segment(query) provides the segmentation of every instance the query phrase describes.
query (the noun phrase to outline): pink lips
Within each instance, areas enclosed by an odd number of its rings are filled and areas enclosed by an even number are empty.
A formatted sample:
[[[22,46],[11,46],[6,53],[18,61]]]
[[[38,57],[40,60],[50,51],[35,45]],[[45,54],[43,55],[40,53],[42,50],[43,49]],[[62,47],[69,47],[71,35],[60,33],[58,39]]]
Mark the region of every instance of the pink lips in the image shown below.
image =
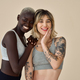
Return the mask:
[[[49,29],[47,28],[41,28],[43,31],[47,31]]]

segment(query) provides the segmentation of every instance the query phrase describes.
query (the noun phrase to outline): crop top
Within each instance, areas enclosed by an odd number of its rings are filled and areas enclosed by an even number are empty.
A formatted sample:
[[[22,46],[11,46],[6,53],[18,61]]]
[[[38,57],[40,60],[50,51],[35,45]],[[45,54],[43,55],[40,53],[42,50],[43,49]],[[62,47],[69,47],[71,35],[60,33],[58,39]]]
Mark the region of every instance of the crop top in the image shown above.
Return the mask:
[[[25,47],[21,41],[17,33],[13,30],[10,31],[13,31],[15,33],[17,41],[17,47],[19,58],[20,60],[20,58],[23,54],[25,50]],[[9,59],[7,53],[7,49],[4,47],[3,46],[1,41],[1,47],[2,59],[8,61],[9,61]]]
[[[47,60],[44,54],[44,52],[41,52],[39,51],[34,47],[32,55],[33,61],[33,70],[37,70],[48,69],[53,69],[50,64]],[[49,49],[51,53],[55,54],[55,49],[54,40],[53,38],[52,43]],[[63,63],[64,62],[62,62],[58,69],[62,69]],[[53,62],[53,64],[54,64],[54,63]]]

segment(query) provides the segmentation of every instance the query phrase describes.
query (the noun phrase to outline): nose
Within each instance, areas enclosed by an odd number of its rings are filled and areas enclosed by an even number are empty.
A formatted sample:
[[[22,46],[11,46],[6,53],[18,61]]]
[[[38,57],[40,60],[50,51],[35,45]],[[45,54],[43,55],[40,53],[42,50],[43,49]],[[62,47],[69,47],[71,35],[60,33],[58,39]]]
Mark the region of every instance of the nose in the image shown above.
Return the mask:
[[[46,27],[47,25],[47,23],[45,22],[43,22],[43,26]]]
[[[26,23],[27,28],[28,27],[30,26],[30,22],[28,20]]]

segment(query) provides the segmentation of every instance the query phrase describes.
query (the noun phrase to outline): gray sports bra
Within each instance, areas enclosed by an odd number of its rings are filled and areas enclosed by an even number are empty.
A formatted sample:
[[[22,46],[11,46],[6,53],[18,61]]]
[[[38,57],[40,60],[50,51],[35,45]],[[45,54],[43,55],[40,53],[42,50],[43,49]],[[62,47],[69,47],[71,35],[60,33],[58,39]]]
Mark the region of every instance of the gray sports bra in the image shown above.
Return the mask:
[[[53,69],[50,64],[47,60],[43,52],[41,52],[37,50],[36,49],[34,46],[33,55],[32,53],[33,61],[33,70],[37,70],[48,69]],[[53,38],[52,43],[49,49],[51,53],[55,54],[55,49],[54,40]],[[62,61],[62,63],[58,69],[62,69],[63,63]]]

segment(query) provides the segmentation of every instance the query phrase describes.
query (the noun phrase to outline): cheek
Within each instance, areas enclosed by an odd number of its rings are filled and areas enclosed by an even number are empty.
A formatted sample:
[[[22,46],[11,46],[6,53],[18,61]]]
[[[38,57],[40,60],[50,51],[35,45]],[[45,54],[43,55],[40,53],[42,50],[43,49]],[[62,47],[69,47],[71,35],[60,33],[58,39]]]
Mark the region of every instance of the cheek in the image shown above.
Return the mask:
[[[53,25],[49,24],[48,25],[48,26],[51,30],[51,26]]]
[[[38,25],[37,23],[37,29],[41,28],[40,27],[39,23]]]
[[[37,29],[39,32],[39,26],[37,24]]]
[[[26,24],[22,21],[20,21],[20,24],[22,25]]]
[[[33,28],[33,24],[30,24],[30,27]]]
[[[41,30],[39,25],[37,25],[37,29],[39,33]]]
[[[39,23],[37,24],[37,28],[39,28],[43,25],[40,23]]]

